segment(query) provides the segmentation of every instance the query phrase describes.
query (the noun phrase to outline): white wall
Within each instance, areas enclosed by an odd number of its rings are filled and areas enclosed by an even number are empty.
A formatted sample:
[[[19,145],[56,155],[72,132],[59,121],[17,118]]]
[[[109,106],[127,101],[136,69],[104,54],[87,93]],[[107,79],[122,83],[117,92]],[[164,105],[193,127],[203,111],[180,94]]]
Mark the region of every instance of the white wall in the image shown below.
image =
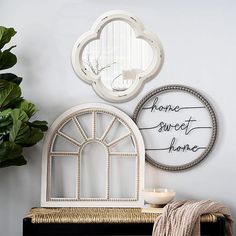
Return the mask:
[[[175,1],[153,0],[145,1],[77,0],[33,0],[0,0],[0,25],[13,26],[18,31],[15,41],[17,45],[15,52],[18,56],[18,62],[13,71],[24,77],[22,88],[25,98],[34,101],[39,108],[38,117],[49,120],[50,125],[57,116],[70,107],[85,102],[105,102],[94,93],[90,86],[78,79],[73,70],[70,61],[71,49],[78,36],[89,29],[93,22],[98,16],[106,11],[114,9],[121,9],[131,11],[141,19],[146,27],[158,35],[163,43],[166,57],[163,69],[157,78],[148,83],[140,94],[133,101],[114,105],[131,115],[133,110],[139,101],[148,91],[159,86],[172,83],[177,83],[191,86],[199,90],[208,97],[216,110],[219,122],[219,137],[213,152],[202,164],[188,171],[177,173],[165,172],[146,164],[146,187],[154,187],[161,186],[175,189],[179,199],[212,199],[222,201],[230,207],[236,217],[236,190],[234,182],[236,175],[235,145],[236,119],[235,105],[236,99],[235,91],[236,85],[236,26],[236,1],[230,0],[201,0],[195,1],[183,0]],[[0,170],[0,236],[14,236],[21,235],[22,227],[22,218],[30,208],[40,204],[40,183],[42,142],[36,146],[25,151],[29,165],[21,167],[11,167]]]

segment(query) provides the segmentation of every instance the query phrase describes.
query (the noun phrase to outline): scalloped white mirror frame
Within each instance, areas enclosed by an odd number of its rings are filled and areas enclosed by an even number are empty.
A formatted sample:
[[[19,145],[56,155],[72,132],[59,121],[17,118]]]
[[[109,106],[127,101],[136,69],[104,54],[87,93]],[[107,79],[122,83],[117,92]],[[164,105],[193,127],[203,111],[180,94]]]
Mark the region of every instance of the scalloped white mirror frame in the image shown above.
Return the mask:
[[[145,154],[145,150],[143,140],[140,132],[138,128],[131,118],[123,112],[115,107],[100,103],[89,103],[75,106],[66,111],[55,120],[49,129],[47,133],[44,141],[42,159],[42,171],[41,194],[41,206],[44,207],[142,207],[144,202],[143,198],[144,180]],[[89,142],[98,142],[104,144],[108,150],[107,171],[108,174],[106,178],[107,188],[106,198],[96,198],[86,199],[80,198],[80,167],[77,167],[76,196],[75,198],[53,198],[50,193],[51,191],[51,178],[52,174],[51,170],[52,166],[52,157],[60,155],[74,155],[80,162],[80,150],[84,145],[75,140],[71,137],[63,133],[61,130],[70,119],[74,121],[77,116],[86,113],[92,113],[92,122],[91,127],[92,133],[92,137],[87,137],[83,131],[82,127],[78,120],[75,123],[78,129],[83,135],[85,144]],[[109,197],[110,180],[109,182],[110,174],[109,163],[110,157],[114,154],[110,149],[110,144],[106,143],[105,138],[109,132],[115,121],[116,120],[120,121],[129,130],[129,134],[132,138],[136,153],[122,152],[120,154],[121,158],[136,158],[136,170],[135,198],[113,198]],[[72,152],[54,153],[53,147],[57,134],[64,136],[63,137],[78,146],[79,150],[77,154]],[[96,135],[96,124],[97,126],[96,115],[100,112],[107,113],[113,117],[112,121],[105,130],[103,135],[99,139]],[[113,144],[117,143],[126,137],[127,135],[110,142]]]
[[[130,13],[125,11],[116,10],[114,11],[110,11],[104,14],[97,19],[91,29],[87,32],[82,35],[76,42],[73,48],[72,53],[72,65],[77,75],[88,84],[92,85],[95,91],[99,96],[108,101],[115,102],[124,102],[130,100],[136,96],[146,82],[154,78],[160,71],[163,64],[164,58],[164,52],[161,44],[157,36],[150,32],[146,31],[141,21],[137,17]],[[82,54],[84,49],[88,43],[99,38],[102,30],[109,22],[119,20],[126,22],[134,29],[136,37],[145,40],[151,47],[153,51],[153,58],[151,63],[149,67],[144,72],[140,73],[133,83],[129,88],[124,91],[114,92],[105,87],[101,80],[101,77],[93,74],[86,69],[82,60]]]

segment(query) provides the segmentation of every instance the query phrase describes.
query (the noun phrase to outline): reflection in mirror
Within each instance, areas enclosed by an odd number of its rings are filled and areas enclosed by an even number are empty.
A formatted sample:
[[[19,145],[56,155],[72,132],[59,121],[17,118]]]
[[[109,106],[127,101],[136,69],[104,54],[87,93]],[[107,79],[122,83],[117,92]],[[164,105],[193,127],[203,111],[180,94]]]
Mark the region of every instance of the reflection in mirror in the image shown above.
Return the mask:
[[[77,172],[77,157],[69,156],[52,156],[51,159],[51,197],[54,198],[76,198],[76,194]]]
[[[82,54],[82,60],[85,68],[93,74],[100,77],[103,84],[106,88],[114,92],[124,91],[130,87],[138,76],[149,67],[153,59],[153,51],[150,45],[143,39],[136,38],[134,29],[126,22],[119,20],[115,20],[107,24],[102,30],[99,39],[91,41],[86,45]]]
[[[96,142],[90,142],[85,145],[81,152],[80,163],[80,198],[106,198],[106,190],[107,170],[108,154],[105,146],[100,143]]]

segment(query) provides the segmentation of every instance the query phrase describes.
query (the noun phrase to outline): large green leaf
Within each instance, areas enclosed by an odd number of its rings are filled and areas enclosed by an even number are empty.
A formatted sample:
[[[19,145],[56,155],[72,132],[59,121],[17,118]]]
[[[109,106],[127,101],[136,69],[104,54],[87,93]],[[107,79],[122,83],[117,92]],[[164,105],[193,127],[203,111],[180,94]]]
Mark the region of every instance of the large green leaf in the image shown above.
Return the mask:
[[[12,100],[20,98],[21,94],[21,90],[19,86],[17,84],[3,80],[0,80],[0,108],[2,108],[8,105]]]
[[[17,76],[17,75],[10,73],[3,73],[5,74],[0,74],[0,81],[1,79],[15,83],[19,85],[21,83],[22,79],[22,78]]]
[[[46,121],[41,121],[35,120],[37,121],[29,122],[28,123],[30,127],[38,128],[42,131],[47,131],[48,129],[47,123],[48,124]]]
[[[11,115],[12,109],[7,109],[5,110],[4,110],[0,112],[0,127],[5,126],[4,121],[5,121],[9,119],[12,121]]]
[[[25,100],[23,100],[19,103],[18,108],[22,110],[27,114],[29,118],[33,116],[35,114],[37,110],[36,111],[36,106],[32,103],[29,102]]]
[[[0,113],[0,139],[2,139],[4,135],[10,134],[9,133],[12,126],[12,118],[10,114],[11,114],[11,109],[6,109],[8,110],[5,110],[1,112]]]
[[[13,109],[11,113],[11,116],[13,120],[14,125],[17,121],[19,121],[19,120],[23,122],[27,122],[29,119],[29,118],[25,111],[18,108],[14,108],[16,109]]]
[[[30,127],[25,123],[20,120],[19,120],[15,122],[12,127],[9,134],[9,141],[14,142],[17,144],[24,146],[23,144],[28,141],[28,140],[30,136]]]
[[[6,141],[7,142],[2,142],[0,145],[0,160],[1,162],[9,159],[14,159],[18,157],[22,154],[22,148],[21,146],[16,144],[12,142]]]
[[[28,139],[25,139],[23,143],[21,143],[22,146],[27,147],[35,145],[36,143],[40,141],[43,137],[43,133],[40,129],[36,128],[30,128],[30,134]]]
[[[3,48],[4,45],[7,44],[16,33],[16,31],[12,28],[8,28],[1,26],[0,27],[0,49]]]
[[[6,160],[1,162],[0,160],[0,168],[2,168],[12,166],[21,166],[27,164],[27,162],[24,158],[23,155],[22,155],[18,157],[13,159],[8,159]]]
[[[17,57],[12,53],[10,52],[12,48],[16,47],[14,46],[13,46],[8,49],[7,49],[3,51],[4,52],[0,51],[0,70],[6,69],[10,68],[15,65],[17,61]]]
[[[7,105],[7,108],[9,108],[13,109],[18,108],[19,104],[24,100],[22,97],[19,97],[15,99],[10,100],[12,101],[8,103],[10,104]]]
[[[3,140],[8,140],[8,136],[11,128],[12,126],[12,119],[11,114],[10,116],[12,110],[11,109],[7,109],[1,112],[0,113],[0,138],[1,142]]]
[[[12,111],[12,110],[13,109],[10,108],[6,109],[0,112],[0,116],[10,116]]]
[[[6,129],[6,127],[12,124],[12,120],[11,117],[0,117],[0,132],[1,134],[1,129]]]
[[[36,128],[30,127],[25,123],[24,123],[20,120],[15,123],[10,131],[10,133],[9,140],[24,147],[27,147],[35,145],[35,144],[43,138],[43,133],[40,129]]]

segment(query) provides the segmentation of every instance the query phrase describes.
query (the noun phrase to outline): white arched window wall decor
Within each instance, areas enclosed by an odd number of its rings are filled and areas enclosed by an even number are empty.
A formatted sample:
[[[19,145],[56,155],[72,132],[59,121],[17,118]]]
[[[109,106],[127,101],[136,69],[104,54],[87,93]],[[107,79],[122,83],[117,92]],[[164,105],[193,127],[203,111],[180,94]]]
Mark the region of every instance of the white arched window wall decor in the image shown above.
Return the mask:
[[[97,94],[108,101],[115,102],[123,102],[132,99],[140,90],[144,83],[153,78],[158,74],[162,66],[164,58],[164,53],[160,42],[157,36],[145,30],[144,26],[138,18],[130,13],[123,11],[110,11],[98,18],[92,27],[91,30],[81,36],[75,43],[72,53],[72,64],[75,71],[79,78],[92,85]]]
[[[144,172],[145,152],[142,137],[137,127],[130,117],[121,111],[111,106],[103,104],[87,104],[79,105],[70,109],[57,118],[50,128],[46,136],[43,149],[42,172],[42,186],[41,205],[44,207],[101,207],[105,206],[114,207],[139,207],[143,205],[142,191],[144,188]]]

